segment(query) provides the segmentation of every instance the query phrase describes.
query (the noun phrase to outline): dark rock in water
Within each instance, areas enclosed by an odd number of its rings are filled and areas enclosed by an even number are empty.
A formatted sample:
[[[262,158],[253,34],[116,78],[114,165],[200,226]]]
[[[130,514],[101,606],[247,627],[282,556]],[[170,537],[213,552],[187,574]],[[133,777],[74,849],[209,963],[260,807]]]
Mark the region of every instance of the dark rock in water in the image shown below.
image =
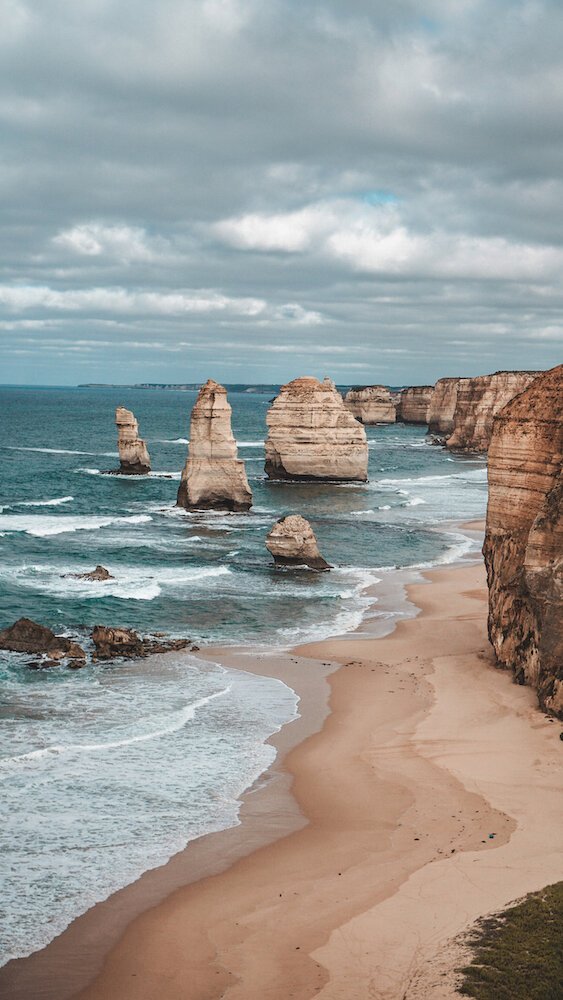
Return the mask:
[[[110,660],[116,658],[143,658],[156,653],[161,653],[193,647],[189,639],[173,639],[165,641],[156,641],[150,637],[142,638],[133,629],[123,628],[112,628],[104,626],[95,626],[92,632],[92,639],[96,648],[95,660]]]
[[[51,665],[69,657],[85,661],[85,653],[81,646],[74,641],[66,637],[56,635],[48,628],[27,618],[23,617],[12,625],[0,631],[0,649],[24,653],[38,653],[47,654]]]
[[[115,577],[104,567],[98,564],[93,571],[86,573],[79,573],[65,574],[67,576],[78,579],[82,579],[96,581],[103,581],[115,579]]]

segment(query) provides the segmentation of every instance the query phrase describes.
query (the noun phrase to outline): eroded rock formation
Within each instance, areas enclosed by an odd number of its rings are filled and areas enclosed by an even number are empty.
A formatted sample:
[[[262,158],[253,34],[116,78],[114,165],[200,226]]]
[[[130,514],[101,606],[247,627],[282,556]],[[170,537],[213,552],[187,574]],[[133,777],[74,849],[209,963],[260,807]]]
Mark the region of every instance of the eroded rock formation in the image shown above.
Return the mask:
[[[397,410],[397,420],[404,423],[427,424],[427,418],[428,410],[434,388],[433,386],[413,386],[401,390]]]
[[[453,433],[454,423],[454,416],[456,408],[459,386],[469,380],[453,376],[453,378],[440,378],[436,383],[429,404],[427,416],[429,433],[445,441]]]
[[[513,670],[517,681],[536,687],[541,707],[563,718],[563,495],[562,472],[563,448],[563,365],[538,376],[523,392],[516,396],[495,416],[488,458],[489,486],[486,533],[483,551],[486,563],[489,589],[489,636],[499,663]]]
[[[272,555],[276,564],[284,566],[299,565],[305,565],[317,571],[330,570],[330,566],[320,554],[315,535],[309,522],[300,515],[289,515],[278,520],[267,536],[265,544]]]
[[[47,665],[67,658],[81,660],[85,660],[85,652],[77,642],[67,637],[57,635],[49,628],[22,616],[12,625],[0,630],[0,649],[31,654],[43,654],[49,658],[43,665]]]
[[[265,447],[266,458],[265,471],[270,479],[296,481],[338,480],[343,481],[367,481],[368,450],[365,430],[346,408],[340,395],[328,379],[321,383],[314,377],[300,377],[283,386],[266,415],[269,432]]]
[[[237,457],[237,448],[231,427],[231,408],[228,402],[226,389],[211,379],[201,387],[191,415],[188,459],[183,470],[176,504],[189,510],[216,509],[232,511],[244,511],[249,509],[252,503],[252,495],[246,475],[244,462]]]
[[[119,473],[129,475],[146,475],[150,470],[150,457],[145,442],[138,435],[138,423],[133,413],[122,406],[117,406],[115,419],[118,430],[118,447],[120,463]]]
[[[134,630],[129,628],[101,626],[94,626],[91,637],[95,648],[94,660],[101,660],[105,661],[117,658],[143,658],[153,654],[188,648],[195,650],[199,648],[186,639],[156,640],[150,637],[142,637]]]
[[[115,579],[106,568],[98,564],[93,571],[85,573],[79,573],[65,574],[68,576],[77,579],[83,579],[98,582],[102,582]]]
[[[505,371],[487,375],[459,380],[452,432],[445,444],[449,450],[462,452],[486,452],[491,438],[494,416],[515,396],[526,388],[539,373],[522,371]]]
[[[396,408],[390,392],[387,388],[381,385],[354,387],[347,392],[344,398],[345,405],[355,418],[365,425],[394,423],[396,419]]]

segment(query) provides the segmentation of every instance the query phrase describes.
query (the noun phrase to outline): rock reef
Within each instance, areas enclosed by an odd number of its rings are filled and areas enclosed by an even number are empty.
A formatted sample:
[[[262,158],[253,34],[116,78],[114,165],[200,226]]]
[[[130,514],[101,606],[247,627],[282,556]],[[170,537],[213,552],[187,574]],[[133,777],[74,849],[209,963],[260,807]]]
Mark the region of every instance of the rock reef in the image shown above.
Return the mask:
[[[77,579],[83,579],[98,582],[103,582],[115,579],[104,566],[98,564],[93,571],[85,573],[76,573],[66,574],[66,576]]]
[[[454,377],[440,379],[436,382],[430,401],[427,414],[428,430],[430,434],[445,441],[453,432],[454,424],[454,415],[456,410],[459,386],[469,380],[463,378]]]
[[[43,661],[39,661],[37,665],[50,666],[66,659],[80,661],[85,661],[86,655],[81,646],[73,640],[63,636],[57,636],[51,629],[23,616],[10,626],[0,630],[0,649],[22,653],[33,654],[42,654],[47,658]]]
[[[359,481],[367,481],[368,450],[365,430],[345,406],[342,398],[328,378],[322,383],[315,378],[305,376],[294,380],[283,386],[266,415],[269,432],[265,447],[265,471],[270,479],[293,481]]]
[[[460,452],[486,452],[490,444],[494,417],[512,398],[525,389],[539,373],[523,371],[502,371],[493,374],[459,380],[456,405],[453,421],[453,429],[445,444],[449,450]]]
[[[189,510],[216,509],[230,511],[246,511],[252,506],[252,495],[247,479],[244,462],[238,459],[236,442],[231,429],[231,407],[228,402],[226,388],[210,379],[201,388],[191,414],[188,458],[183,471],[176,504]]]
[[[394,423],[396,419],[396,407],[390,392],[385,386],[381,385],[355,386],[347,392],[344,398],[344,402],[346,407],[358,421],[365,425]]]
[[[512,669],[518,682],[529,684],[537,690],[540,706],[563,719],[563,491],[562,472],[563,450],[563,369],[562,365],[540,375],[522,392],[516,396],[495,416],[488,458],[489,488],[485,542],[483,547],[489,587],[489,637],[500,665]]]
[[[330,564],[321,556],[313,530],[309,522],[300,515],[289,515],[278,520],[269,533],[265,542],[277,565],[286,566],[304,565],[316,571],[324,571],[330,569]]]
[[[434,389],[434,386],[413,386],[401,390],[397,407],[396,420],[405,423],[426,424],[428,411]]]
[[[133,412],[119,405],[116,409],[115,420],[118,430],[118,447],[120,463],[119,473],[127,475],[146,475],[150,470],[150,456],[144,440],[138,437],[138,423]]]

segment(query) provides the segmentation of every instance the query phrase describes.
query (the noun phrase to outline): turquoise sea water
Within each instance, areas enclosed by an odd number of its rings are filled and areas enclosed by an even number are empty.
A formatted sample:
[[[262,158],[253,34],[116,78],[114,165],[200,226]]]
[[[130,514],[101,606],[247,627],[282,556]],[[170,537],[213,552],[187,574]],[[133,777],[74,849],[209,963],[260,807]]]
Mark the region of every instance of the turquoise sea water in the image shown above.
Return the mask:
[[[0,389],[0,625],[24,615],[81,638],[86,627],[98,623],[161,631],[205,642],[283,646],[356,627],[372,601],[365,588],[383,586],[390,568],[453,561],[472,544],[452,522],[483,516],[486,502],[486,472],[483,460],[456,458],[425,443],[425,428],[400,425],[367,429],[370,448],[370,482],[364,485],[273,484],[263,478],[263,444],[269,395],[230,394],[234,430],[255,498],[249,514],[189,514],[174,507],[180,472],[186,456],[193,392],[121,389],[13,389]],[[296,713],[296,695],[281,682],[225,669],[190,656],[157,658],[138,664],[89,667],[82,671],[30,671],[22,657],[0,653],[0,777],[3,818],[0,847],[6,876],[0,916],[5,927],[3,960],[40,948],[88,906],[169,857],[197,835],[236,823],[238,795],[270,764],[274,752],[264,741]],[[335,567],[329,574],[275,570],[263,541],[276,518],[294,511],[310,519],[323,554]],[[153,460],[151,476],[130,478],[104,474],[117,465],[114,409],[118,403],[134,410]],[[90,570],[101,562],[116,578],[104,584],[70,579],[65,574]]]

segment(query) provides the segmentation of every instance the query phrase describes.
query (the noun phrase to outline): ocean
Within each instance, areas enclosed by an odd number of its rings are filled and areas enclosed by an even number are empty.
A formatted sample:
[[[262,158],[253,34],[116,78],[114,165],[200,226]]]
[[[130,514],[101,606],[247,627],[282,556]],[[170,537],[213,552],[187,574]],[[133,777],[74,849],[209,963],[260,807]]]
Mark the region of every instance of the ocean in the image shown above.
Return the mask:
[[[189,514],[174,505],[189,434],[189,416],[196,392],[113,388],[1,388],[0,393],[0,626],[25,615],[81,640],[93,624],[123,625],[214,644],[280,648],[357,628],[366,614],[377,620],[377,597],[394,567],[423,567],[454,562],[476,548],[457,522],[485,516],[486,468],[484,459],[453,456],[425,442],[425,428],[409,425],[367,428],[370,460],[368,484],[277,484],[263,478],[265,419],[271,393],[230,393],[234,431],[255,497],[249,514]],[[265,741],[298,713],[297,695],[281,681],[225,668],[188,654],[69,670],[31,671],[21,656],[0,652],[0,861],[2,872],[0,964],[43,947],[85,909],[169,858],[197,836],[236,824],[240,796],[271,763],[275,752]],[[310,519],[321,551],[334,568],[327,574],[275,569],[263,541],[275,519],[292,512]],[[107,475],[118,464],[114,411],[119,403],[133,410],[150,451],[153,471],[146,478]],[[90,571],[99,562],[116,578],[103,584],[69,578],[68,574]]]

